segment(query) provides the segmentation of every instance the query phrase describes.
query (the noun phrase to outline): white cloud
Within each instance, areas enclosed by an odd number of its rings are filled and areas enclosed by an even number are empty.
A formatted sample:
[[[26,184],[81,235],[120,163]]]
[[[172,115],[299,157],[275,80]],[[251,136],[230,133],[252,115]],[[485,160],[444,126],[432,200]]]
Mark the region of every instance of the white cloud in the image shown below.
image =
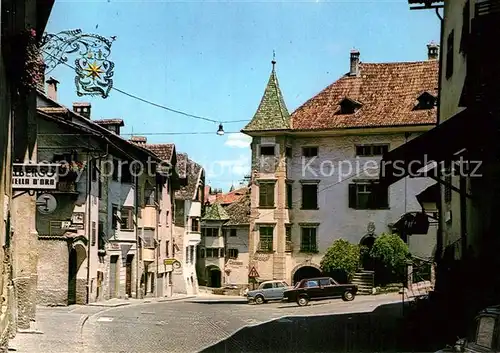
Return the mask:
[[[226,146],[238,148],[248,148],[251,142],[251,137],[241,133],[231,133],[230,135],[229,133],[225,144]]]
[[[214,161],[207,164],[206,170],[208,178],[218,178],[225,179],[233,177],[238,178],[242,177],[250,173],[250,157],[245,155],[241,155],[236,159],[228,160],[224,160]]]

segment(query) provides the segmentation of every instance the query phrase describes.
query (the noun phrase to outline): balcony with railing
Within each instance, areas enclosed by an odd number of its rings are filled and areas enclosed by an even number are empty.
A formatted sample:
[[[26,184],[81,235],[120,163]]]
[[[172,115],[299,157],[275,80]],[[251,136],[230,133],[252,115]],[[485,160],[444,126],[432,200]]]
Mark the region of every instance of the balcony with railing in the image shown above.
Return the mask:
[[[476,104],[487,105],[499,105],[497,96],[500,89],[500,68],[496,63],[500,62],[500,44],[495,41],[491,41],[490,38],[498,38],[500,35],[500,2],[489,0],[475,4],[474,15],[471,21],[471,25],[470,34],[463,33],[462,43],[466,56],[467,68],[467,72],[462,99],[462,105],[469,107]]]

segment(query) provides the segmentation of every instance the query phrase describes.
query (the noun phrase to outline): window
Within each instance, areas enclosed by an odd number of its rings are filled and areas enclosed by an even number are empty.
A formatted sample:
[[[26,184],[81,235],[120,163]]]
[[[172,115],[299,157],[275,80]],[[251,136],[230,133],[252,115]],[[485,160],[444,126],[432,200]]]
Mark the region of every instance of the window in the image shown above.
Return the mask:
[[[275,146],[261,146],[260,149],[260,154],[263,156],[274,156],[275,154]]]
[[[238,249],[228,249],[228,257],[231,259],[237,259],[238,257],[239,252]]]
[[[264,283],[262,287],[262,289],[272,289],[273,287],[273,283]]]
[[[231,229],[229,230],[230,232],[230,236],[232,237],[236,237],[237,235],[237,229]]]
[[[274,228],[272,227],[266,226],[263,226],[259,227],[259,251],[266,252],[272,252],[273,250],[273,238]]]
[[[117,159],[113,159],[113,163],[112,178],[113,180],[118,181],[119,177],[119,161]]]
[[[185,249],[185,255],[186,263],[189,263],[190,262],[189,257],[189,247],[188,245]]]
[[[121,217],[120,226],[121,230],[133,230],[134,227],[133,222],[133,208],[131,207],[123,207],[121,211]]]
[[[379,182],[360,182],[356,183],[349,184],[349,207],[355,209],[385,209],[389,208],[388,196],[389,192],[389,188],[376,188]],[[375,194],[376,190],[378,192]]]
[[[90,164],[91,168],[91,180],[94,182],[96,182],[98,177],[97,162],[96,160],[92,160]]]
[[[200,254],[200,258],[205,258],[206,254],[205,252],[205,248],[201,248]]]
[[[389,149],[389,145],[385,144],[379,144],[377,145],[360,145],[356,146],[356,155],[359,156],[363,157],[376,156],[381,156],[386,153],[387,153]]]
[[[291,225],[285,225],[285,238],[286,242],[285,249],[286,252],[290,252],[293,250],[292,247],[292,229]]]
[[[436,104],[436,97],[427,92],[424,92],[418,99],[418,105],[415,109],[421,109],[425,110],[428,109],[432,109]]]
[[[113,205],[112,208],[112,229],[118,229],[118,223],[120,219],[119,215],[118,214],[118,207],[115,205]]]
[[[206,248],[205,251],[205,256],[208,258],[216,258],[220,257],[221,252],[219,251],[222,249],[216,248]]]
[[[293,204],[292,197],[293,186],[291,183],[287,183],[286,186],[286,195],[287,207],[288,209],[292,209],[293,208]]]
[[[169,224],[169,210],[166,210],[165,213],[165,224],[168,228]]]
[[[452,77],[454,69],[454,30],[452,30],[448,37],[447,42],[446,64],[446,78],[449,79]]]
[[[288,287],[288,284],[285,282],[275,282],[274,285],[275,288],[281,288]]]
[[[305,282],[304,283],[304,287],[307,288],[319,287],[319,284],[317,280],[309,280]]]
[[[194,246],[190,245],[192,246],[189,246],[189,256],[191,264],[195,263],[194,262],[194,250],[195,250]]]
[[[156,199],[155,198],[156,191],[154,187],[153,188],[149,182],[147,182],[147,184],[144,190],[144,205],[154,206],[155,204]]]
[[[302,187],[302,209],[310,210],[314,210],[318,209],[318,204],[317,200],[318,194],[318,185],[316,184],[303,184]]]
[[[121,168],[120,172],[121,180],[122,183],[132,183],[132,174],[130,168],[131,166],[127,163],[129,162],[123,162],[120,167]]]
[[[300,250],[303,252],[316,252],[317,250],[317,245],[316,241],[317,237],[316,235],[317,231],[317,227],[302,227],[301,232],[301,246]]]
[[[168,259],[169,258],[170,252],[170,241],[168,240],[164,243],[166,244],[165,249],[165,255]]]
[[[302,156],[308,158],[312,157],[316,157],[318,154],[318,147],[303,147],[302,150]]]
[[[98,225],[98,249],[101,250],[105,250],[105,245],[106,237],[104,231],[104,224],[103,222],[99,222]]]
[[[274,198],[275,186],[275,182],[261,182],[259,185],[259,207],[263,208],[264,207],[274,207]]]
[[[331,285],[330,279],[326,278],[327,279],[320,279],[319,282],[320,286],[327,286]]]
[[[92,224],[91,242],[91,245],[94,246],[95,246],[96,242],[97,232],[97,225],[95,221],[93,221]]]
[[[192,218],[191,221],[191,231],[194,232],[200,232],[200,223],[199,219],[195,218]]]
[[[288,158],[292,158],[292,148],[290,147],[286,147],[285,152],[285,156]]]
[[[204,228],[203,231],[205,237],[215,237],[219,236],[218,228]]]

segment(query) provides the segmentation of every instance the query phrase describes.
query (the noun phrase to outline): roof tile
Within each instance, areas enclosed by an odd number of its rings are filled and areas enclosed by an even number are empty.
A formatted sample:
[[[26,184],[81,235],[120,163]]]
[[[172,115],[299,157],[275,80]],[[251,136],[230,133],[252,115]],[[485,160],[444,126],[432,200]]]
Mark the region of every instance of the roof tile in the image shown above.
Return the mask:
[[[299,107],[291,116],[292,130],[334,129],[349,128],[392,126],[428,124],[435,124],[437,120],[436,108],[419,110],[414,109],[417,103],[417,99],[424,90],[437,97],[439,63],[437,59],[418,62],[384,63],[379,64],[365,63],[360,63],[360,76],[345,75]],[[340,114],[339,104],[346,98],[359,102],[363,105],[352,114]],[[270,126],[273,126],[273,122],[269,122]]]

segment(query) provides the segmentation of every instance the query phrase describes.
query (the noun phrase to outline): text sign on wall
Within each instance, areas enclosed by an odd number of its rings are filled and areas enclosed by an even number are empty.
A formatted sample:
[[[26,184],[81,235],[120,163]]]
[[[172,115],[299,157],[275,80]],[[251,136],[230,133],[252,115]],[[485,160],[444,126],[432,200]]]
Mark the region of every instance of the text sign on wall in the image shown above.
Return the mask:
[[[13,189],[36,190],[55,190],[57,186],[59,164],[13,164],[12,187]]]

